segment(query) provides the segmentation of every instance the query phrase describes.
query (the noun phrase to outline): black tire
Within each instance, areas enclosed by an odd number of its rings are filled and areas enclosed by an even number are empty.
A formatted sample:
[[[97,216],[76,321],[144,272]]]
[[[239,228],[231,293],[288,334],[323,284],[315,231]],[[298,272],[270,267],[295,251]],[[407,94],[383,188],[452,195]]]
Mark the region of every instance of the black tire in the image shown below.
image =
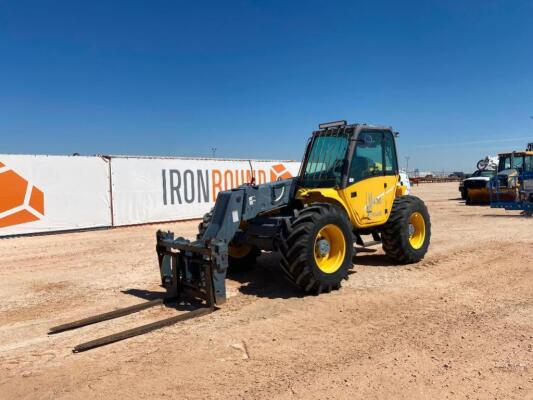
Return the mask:
[[[429,214],[425,205],[422,200],[414,196],[407,195],[396,198],[393,204],[391,214],[383,229],[382,236],[383,249],[388,257],[396,263],[403,264],[416,263],[423,259],[429,247],[431,235],[431,224]],[[423,219],[425,229],[425,233],[420,247],[415,247],[411,244],[410,237],[410,223],[411,216],[415,213],[420,214]]]
[[[281,264],[291,281],[304,291],[310,293],[319,294],[323,292],[329,292],[340,288],[343,279],[347,279],[348,271],[352,266],[353,242],[351,224],[346,214],[342,209],[330,204],[315,203],[301,210],[297,211],[295,216],[282,232],[282,237],[280,242]],[[342,234],[345,244],[344,257],[340,266],[337,270],[331,273],[326,273],[318,267],[315,256],[315,244],[318,233],[326,226],[331,224],[336,226]]]
[[[464,187],[461,191],[461,198],[462,200],[466,200],[467,199],[466,190]]]
[[[465,202],[466,205],[472,205],[473,203],[473,201],[469,193],[468,189],[466,189]]]
[[[253,268],[256,263],[257,258],[261,255],[261,250],[254,246],[253,246],[248,254],[242,257],[237,258],[230,255],[228,257],[228,273],[239,272],[249,270]],[[213,214],[213,209],[212,209],[207,213],[203,216],[202,222],[198,225],[198,229],[197,240],[200,240],[207,229],[211,221]]]

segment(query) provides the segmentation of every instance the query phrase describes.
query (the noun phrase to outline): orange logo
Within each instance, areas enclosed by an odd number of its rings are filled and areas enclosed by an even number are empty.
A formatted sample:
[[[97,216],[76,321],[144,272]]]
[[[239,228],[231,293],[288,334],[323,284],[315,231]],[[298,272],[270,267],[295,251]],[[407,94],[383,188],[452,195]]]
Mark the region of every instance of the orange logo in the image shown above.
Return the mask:
[[[28,183],[28,181],[0,162],[0,228],[40,220],[44,215],[44,193],[36,187]]]
[[[276,181],[286,179],[288,179],[292,177],[291,173],[289,172],[283,164],[276,164],[271,167],[270,171],[270,175],[271,181]]]

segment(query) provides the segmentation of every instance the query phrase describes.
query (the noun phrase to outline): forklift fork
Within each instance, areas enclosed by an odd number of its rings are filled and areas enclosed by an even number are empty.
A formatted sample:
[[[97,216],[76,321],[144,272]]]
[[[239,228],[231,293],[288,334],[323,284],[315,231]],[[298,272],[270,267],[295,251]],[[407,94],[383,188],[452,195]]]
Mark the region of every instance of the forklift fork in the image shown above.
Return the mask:
[[[163,286],[167,289],[167,295],[163,297],[68,323],[50,328],[49,334],[56,334],[128,315],[159,305],[167,304],[187,299],[200,300],[204,305],[191,311],[113,334],[80,344],[74,347],[72,351],[78,353],[140,335],[183,321],[209,314],[215,310],[215,296],[213,275],[215,268],[216,258],[211,257],[211,251],[208,247],[193,246],[185,239],[174,240],[170,233],[157,232],[157,250]],[[222,303],[225,298],[225,293],[220,293],[223,297],[218,296],[218,303]]]

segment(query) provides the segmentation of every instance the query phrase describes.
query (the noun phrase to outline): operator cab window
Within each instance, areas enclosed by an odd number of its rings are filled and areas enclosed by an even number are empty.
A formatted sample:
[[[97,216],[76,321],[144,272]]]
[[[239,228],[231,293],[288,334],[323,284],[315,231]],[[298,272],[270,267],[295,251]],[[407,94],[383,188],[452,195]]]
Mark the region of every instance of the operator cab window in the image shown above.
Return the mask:
[[[520,171],[523,169],[524,165],[524,157],[522,156],[518,156],[512,157],[508,155],[501,158],[500,157],[499,167],[499,171],[510,169],[516,169]]]
[[[359,135],[356,146],[355,151],[350,167],[348,183],[350,184],[369,178],[376,176],[382,176],[384,173],[383,146],[383,132],[377,131],[362,131]]]
[[[333,187],[341,185],[342,170],[348,145],[348,136],[344,134],[323,133],[325,134],[315,136],[310,145],[308,157],[306,161],[301,180],[302,187]]]
[[[520,156],[514,158],[513,167],[514,168],[520,171],[522,171],[524,166],[524,157]]]
[[[398,172],[397,158],[395,144],[393,134],[390,132],[384,132],[384,142],[385,164],[385,175],[396,175]]]
[[[525,165],[524,172],[533,172],[533,155],[529,155],[525,157]]]
[[[506,170],[511,168],[511,158],[508,156],[500,158],[499,166],[499,170],[501,171]]]

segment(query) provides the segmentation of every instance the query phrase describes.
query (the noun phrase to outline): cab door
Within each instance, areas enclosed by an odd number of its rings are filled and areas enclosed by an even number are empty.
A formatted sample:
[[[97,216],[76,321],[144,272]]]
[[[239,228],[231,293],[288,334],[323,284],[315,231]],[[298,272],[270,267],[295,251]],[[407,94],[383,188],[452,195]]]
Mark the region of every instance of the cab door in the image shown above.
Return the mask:
[[[357,227],[370,227],[385,223],[389,216],[395,196],[398,179],[398,168],[394,138],[390,131],[363,131],[359,135],[350,166],[346,189],[343,190],[343,197],[350,206],[352,221]]]

